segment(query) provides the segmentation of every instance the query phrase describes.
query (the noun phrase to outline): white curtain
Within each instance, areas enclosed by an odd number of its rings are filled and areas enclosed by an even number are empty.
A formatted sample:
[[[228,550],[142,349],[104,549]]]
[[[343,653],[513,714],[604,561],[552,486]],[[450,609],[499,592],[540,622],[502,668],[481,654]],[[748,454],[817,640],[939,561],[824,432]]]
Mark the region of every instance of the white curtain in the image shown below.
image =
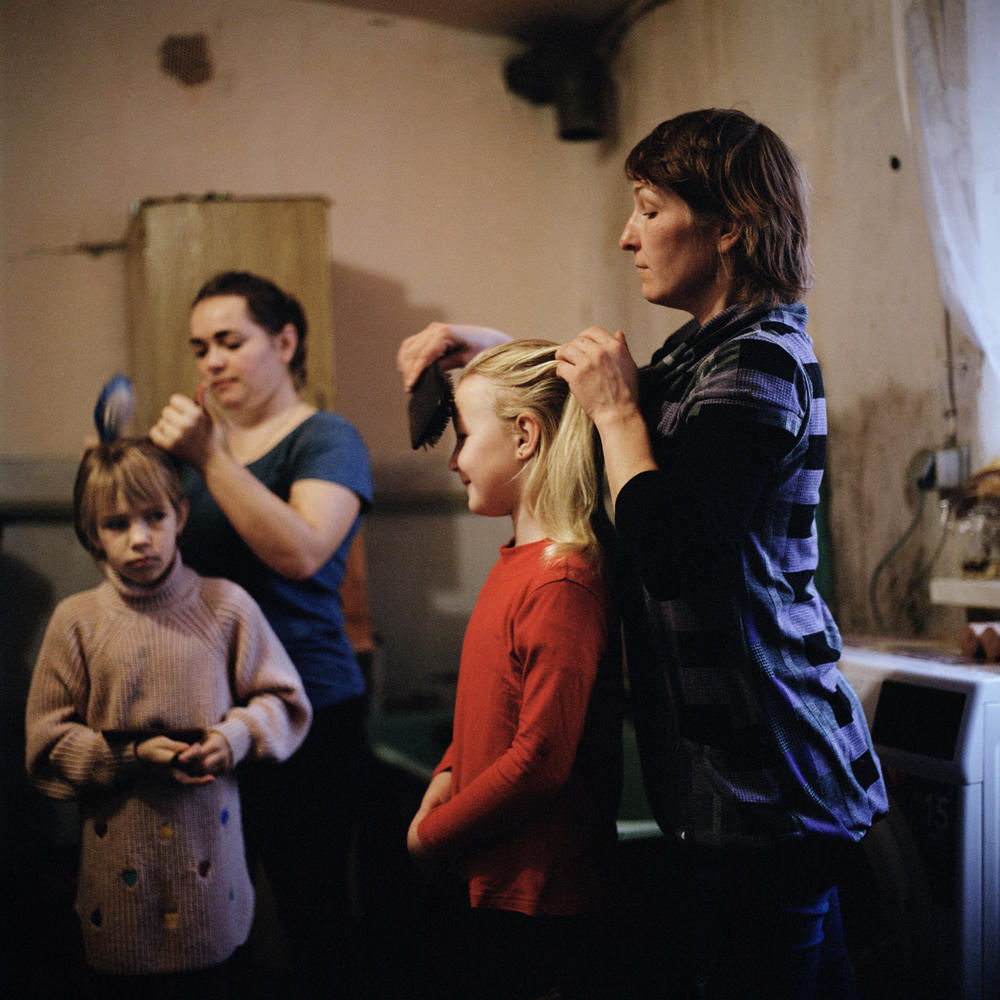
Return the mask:
[[[1000,0],[894,0],[896,56],[907,129],[922,149],[922,187],[943,299],[955,323],[982,349],[991,370],[993,390],[1000,381]],[[1000,444],[1000,427],[982,426],[984,444],[989,458]],[[906,68],[907,56],[918,105],[916,132],[910,115]],[[998,413],[996,407],[985,406],[980,413]]]

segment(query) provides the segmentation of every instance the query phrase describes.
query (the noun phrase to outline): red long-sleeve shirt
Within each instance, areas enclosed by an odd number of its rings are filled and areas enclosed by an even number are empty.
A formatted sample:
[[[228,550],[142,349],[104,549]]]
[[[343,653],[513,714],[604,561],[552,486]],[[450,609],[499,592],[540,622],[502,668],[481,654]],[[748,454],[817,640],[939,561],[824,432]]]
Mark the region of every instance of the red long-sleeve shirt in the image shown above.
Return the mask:
[[[501,549],[500,557],[483,586],[465,634],[459,678],[452,741],[436,771],[452,770],[452,799],[427,815],[417,831],[426,849],[456,856],[468,876],[472,906],[561,915],[585,912],[603,900],[616,837],[615,821],[621,787],[621,709],[617,622],[609,613],[607,595],[599,576],[579,555],[562,556],[552,563],[544,560],[545,541]]]

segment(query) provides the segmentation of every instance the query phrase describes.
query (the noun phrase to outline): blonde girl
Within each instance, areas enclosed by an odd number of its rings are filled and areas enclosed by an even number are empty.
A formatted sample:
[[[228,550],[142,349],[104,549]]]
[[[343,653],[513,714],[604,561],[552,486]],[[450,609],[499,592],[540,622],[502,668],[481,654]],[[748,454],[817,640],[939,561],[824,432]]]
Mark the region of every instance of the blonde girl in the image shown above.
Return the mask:
[[[460,871],[469,888],[469,929],[478,998],[535,998],[556,990],[564,998],[601,995],[596,957],[603,951],[594,937],[607,900],[616,836],[615,820],[621,782],[620,679],[616,620],[603,579],[601,549],[594,527],[601,499],[593,426],[556,374],[555,343],[517,340],[480,355],[464,372],[455,391],[456,445],[448,464],[465,486],[470,510],[483,516],[510,516],[514,532],[483,586],[466,631],[460,667],[452,741],[436,770],[408,833],[411,856],[427,867]]]

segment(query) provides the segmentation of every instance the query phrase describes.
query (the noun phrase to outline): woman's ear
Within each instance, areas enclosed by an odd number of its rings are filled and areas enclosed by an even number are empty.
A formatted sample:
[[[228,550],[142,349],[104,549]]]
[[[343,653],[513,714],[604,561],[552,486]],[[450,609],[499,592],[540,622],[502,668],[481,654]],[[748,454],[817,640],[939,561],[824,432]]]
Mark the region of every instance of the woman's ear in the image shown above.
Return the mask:
[[[732,219],[724,222],[720,225],[720,229],[717,241],[718,252],[722,255],[729,253],[737,243],[742,235],[743,228],[742,223],[737,220]]]
[[[282,359],[286,365],[290,363],[294,355],[298,345],[298,331],[293,323],[288,323],[275,335],[277,340]]]
[[[539,422],[535,416],[529,413],[523,413],[518,415],[515,421],[517,444],[516,457],[520,460],[526,460],[532,457],[538,449],[541,430]]]

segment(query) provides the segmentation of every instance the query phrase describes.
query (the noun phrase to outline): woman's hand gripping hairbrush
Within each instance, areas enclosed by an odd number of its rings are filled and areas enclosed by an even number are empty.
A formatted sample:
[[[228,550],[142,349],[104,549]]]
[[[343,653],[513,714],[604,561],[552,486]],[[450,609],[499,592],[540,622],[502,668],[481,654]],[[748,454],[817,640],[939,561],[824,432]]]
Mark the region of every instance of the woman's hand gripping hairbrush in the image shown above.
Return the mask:
[[[453,386],[443,372],[466,365],[475,355],[488,348],[510,340],[509,336],[493,328],[435,322],[402,342],[397,354],[397,367],[402,376],[405,390],[409,393],[408,414],[411,445],[413,449],[430,447],[437,443],[453,416]]]
[[[439,368],[441,372],[463,366],[480,351],[512,339],[506,334],[493,328],[463,324],[448,324],[433,322],[418,333],[406,338],[401,344],[397,353],[397,367],[402,376],[404,388],[407,392],[412,391],[421,374],[432,362],[440,360]]]
[[[159,419],[148,434],[153,443],[202,472],[213,456],[226,450],[225,436],[222,423],[217,417],[208,399],[205,385],[200,385],[193,399],[180,394],[174,394],[162,411]]]

